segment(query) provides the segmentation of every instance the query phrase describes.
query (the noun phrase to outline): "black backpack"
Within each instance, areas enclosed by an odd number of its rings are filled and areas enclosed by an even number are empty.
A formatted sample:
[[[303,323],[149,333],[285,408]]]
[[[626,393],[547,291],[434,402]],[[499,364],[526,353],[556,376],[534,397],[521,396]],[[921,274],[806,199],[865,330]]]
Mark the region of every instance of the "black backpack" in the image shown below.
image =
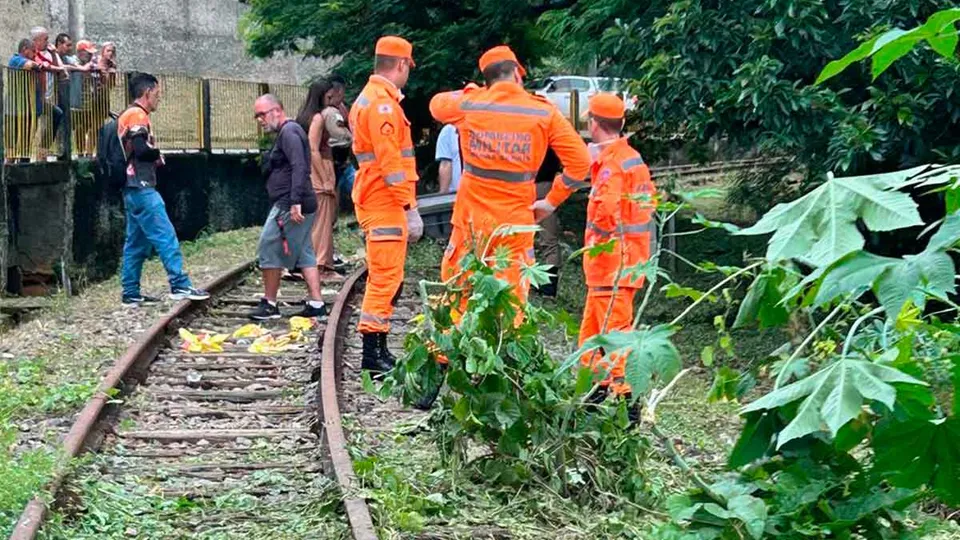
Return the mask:
[[[100,128],[98,136],[97,156],[98,166],[102,177],[106,179],[107,185],[111,190],[121,190],[127,183],[127,159],[118,132],[118,116],[111,112],[110,119]]]

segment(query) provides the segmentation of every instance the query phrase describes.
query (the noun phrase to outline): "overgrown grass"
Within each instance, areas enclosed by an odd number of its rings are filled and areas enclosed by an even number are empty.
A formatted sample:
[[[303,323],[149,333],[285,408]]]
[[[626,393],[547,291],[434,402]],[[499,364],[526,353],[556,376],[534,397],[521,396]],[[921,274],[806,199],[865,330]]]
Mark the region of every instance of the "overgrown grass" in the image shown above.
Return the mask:
[[[242,538],[300,539],[304,538],[349,539],[346,523],[337,518],[338,493],[332,481],[322,475],[315,476],[308,492],[295,494],[295,498],[278,494],[274,498],[260,499],[235,491],[209,499],[170,498],[158,495],[148,484],[125,485],[97,475],[97,460],[92,458],[77,476],[82,479],[73,486],[82,503],[67,515],[57,513],[44,529],[41,538],[83,540],[130,538],[166,539],[187,537],[208,540],[226,540]],[[287,480],[284,476],[260,470],[261,475],[255,477],[262,487],[283,487]]]

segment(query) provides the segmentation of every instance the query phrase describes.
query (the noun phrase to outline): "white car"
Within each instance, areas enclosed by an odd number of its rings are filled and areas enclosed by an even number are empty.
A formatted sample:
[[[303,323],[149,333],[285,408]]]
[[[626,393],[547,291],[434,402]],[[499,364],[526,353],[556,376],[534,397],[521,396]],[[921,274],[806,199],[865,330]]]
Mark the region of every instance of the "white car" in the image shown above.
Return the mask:
[[[623,88],[622,79],[615,78],[574,76],[561,75],[549,77],[534,85],[534,93],[546,97],[552,102],[569,118],[570,114],[570,98],[572,90],[577,90],[579,94],[579,110],[581,115],[587,110],[589,98],[599,92],[614,92],[619,93],[625,102],[627,110],[633,110],[636,106],[637,98],[628,94]]]

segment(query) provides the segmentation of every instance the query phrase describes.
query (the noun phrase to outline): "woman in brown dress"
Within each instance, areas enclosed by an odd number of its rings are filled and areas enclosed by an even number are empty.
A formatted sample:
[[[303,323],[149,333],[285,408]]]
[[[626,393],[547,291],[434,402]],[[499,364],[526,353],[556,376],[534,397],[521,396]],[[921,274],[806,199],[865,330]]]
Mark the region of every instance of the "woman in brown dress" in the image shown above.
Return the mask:
[[[336,97],[336,91],[327,79],[320,79],[311,84],[307,98],[297,117],[297,121],[308,133],[311,156],[311,180],[318,202],[317,216],[313,224],[312,238],[322,281],[342,281],[343,277],[334,270],[334,252],[333,227],[337,217],[338,205],[336,189],[336,176],[332,152],[329,142],[331,134],[325,126],[322,112]]]

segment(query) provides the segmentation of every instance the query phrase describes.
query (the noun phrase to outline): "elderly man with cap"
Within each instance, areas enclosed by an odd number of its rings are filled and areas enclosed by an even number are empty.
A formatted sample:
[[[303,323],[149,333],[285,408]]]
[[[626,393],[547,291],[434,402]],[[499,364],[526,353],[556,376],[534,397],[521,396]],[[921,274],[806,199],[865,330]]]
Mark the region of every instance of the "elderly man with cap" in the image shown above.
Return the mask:
[[[400,106],[402,91],[415,64],[412,57],[412,45],[404,39],[394,36],[384,36],[376,43],[374,71],[350,110],[349,122],[354,135],[353,150],[359,165],[352,193],[357,219],[365,234],[368,275],[358,327],[363,339],[362,369],[374,372],[391,370],[396,360],[387,347],[387,337],[390,327],[389,320],[402,285],[408,240],[416,243],[424,229],[416,203],[416,183],[418,179],[414,150],[409,122]]]
[[[493,236],[499,225],[531,225],[546,218],[576,190],[587,186],[590,158],[584,142],[559,110],[545,98],[528,93],[522,86],[525,70],[509,46],[497,46],[480,56],[479,66],[486,82],[484,89],[471,84],[463,90],[438,94],[431,99],[430,108],[433,118],[443,123],[456,125],[460,135],[463,165],[463,173],[454,208],[451,237],[442,262],[442,276],[446,281],[460,273],[459,263],[474,245],[489,246],[489,251],[478,255],[490,262],[495,249],[506,248],[510,253],[510,264],[497,275],[512,284],[521,304],[526,302],[530,284],[521,278],[522,266],[534,263],[532,232]],[[543,200],[536,201],[535,179],[549,147],[553,149],[564,168]],[[515,321],[522,321],[522,309]]]
[[[652,220],[655,189],[649,169],[638,152],[629,145],[628,138],[619,136],[624,124],[625,105],[619,96],[601,92],[590,99],[588,111],[591,139],[590,152],[594,160],[591,168],[592,188],[588,199],[585,244],[589,247],[610,243],[611,248],[593,256],[584,254],[583,265],[588,291],[579,336],[580,347],[592,336],[609,332],[628,330],[632,325],[634,302],[637,293],[644,283],[644,278],[628,270],[649,260],[655,224]],[[583,355],[581,362],[607,374],[593,400],[602,401],[611,390],[616,396],[630,392],[629,386],[623,383],[625,358],[605,358],[601,350]]]

